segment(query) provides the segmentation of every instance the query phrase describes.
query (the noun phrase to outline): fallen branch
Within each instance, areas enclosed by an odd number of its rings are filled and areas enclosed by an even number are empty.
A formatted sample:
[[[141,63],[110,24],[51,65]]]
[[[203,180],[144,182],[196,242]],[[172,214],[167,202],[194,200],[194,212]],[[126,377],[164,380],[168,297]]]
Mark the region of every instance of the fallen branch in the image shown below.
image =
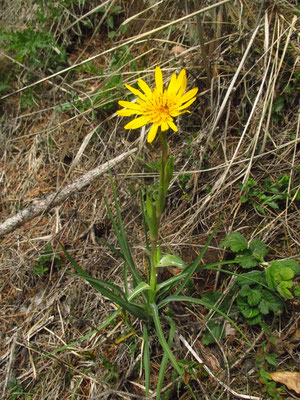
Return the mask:
[[[73,194],[92,182],[110,169],[111,169],[127,157],[136,151],[136,148],[128,151],[88,172],[60,190],[59,192],[50,194],[44,199],[35,202],[25,209],[21,211],[12,217],[9,218],[0,224],[0,237],[16,229],[36,217],[58,205]]]

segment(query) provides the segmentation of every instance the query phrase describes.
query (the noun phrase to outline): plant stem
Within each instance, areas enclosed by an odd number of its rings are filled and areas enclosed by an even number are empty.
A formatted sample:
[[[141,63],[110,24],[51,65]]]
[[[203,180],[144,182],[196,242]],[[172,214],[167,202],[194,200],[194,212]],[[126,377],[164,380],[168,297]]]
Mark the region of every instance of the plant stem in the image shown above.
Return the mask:
[[[158,246],[159,230],[161,219],[162,214],[164,209],[166,196],[168,188],[168,182],[166,182],[166,165],[168,158],[168,147],[166,137],[166,132],[160,132],[161,150],[161,160],[160,171],[159,186],[158,197],[156,201],[156,205],[155,209],[156,215],[155,233],[151,238],[151,268],[150,283],[151,289],[149,298],[150,302],[154,302],[156,293],[157,276],[158,274],[157,264],[159,260],[160,251]]]

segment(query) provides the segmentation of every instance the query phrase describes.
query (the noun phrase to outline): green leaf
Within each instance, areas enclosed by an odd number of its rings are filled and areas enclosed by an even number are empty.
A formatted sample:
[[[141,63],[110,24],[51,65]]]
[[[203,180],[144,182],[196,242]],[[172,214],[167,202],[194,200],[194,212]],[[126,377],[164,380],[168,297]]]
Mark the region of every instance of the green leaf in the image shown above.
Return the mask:
[[[208,329],[204,331],[201,341],[204,345],[207,345],[215,343],[225,336],[224,327],[224,322],[218,322],[210,320],[206,325]]]
[[[238,296],[237,300],[237,304],[243,316],[247,319],[253,318],[253,317],[257,316],[260,312],[258,308],[256,307],[251,307],[245,299],[244,297]]]
[[[162,267],[173,266],[183,268],[187,265],[179,256],[171,254],[167,254],[163,256],[162,256],[158,264],[157,265],[158,267]]]
[[[230,248],[231,251],[236,252],[240,251],[245,250],[248,248],[248,243],[246,239],[238,232],[231,232],[230,234],[226,236],[225,240],[220,244],[220,247]]]
[[[168,361],[168,357],[167,353],[164,353],[160,366],[159,374],[157,382],[156,392],[157,392],[156,400],[160,400],[160,396],[162,388]],[[165,318],[166,318],[170,325],[170,329],[169,333],[168,344],[171,349],[173,341],[176,327],[175,323],[170,317],[166,316]]]
[[[157,227],[155,223],[152,218],[148,215],[148,213],[147,211],[144,215],[149,231],[151,239],[156,237]]]
[[[252,318],[247,318],[247,323],[248,325],[252,325],[261,324],[261,314],[259,314],[257,315]]]
[[[294,295],[298,298],[300,298],[300,285],[298,285],[294,287]]]
[[[252,268],[260,264],[257,258],[253,256],[249,250],[246,250],[241,253],[238,253],[235,258],[234,260],[243,268],[247,269]]]
[[[262,294],[261,290],[256,290],[254,288],[248,296],[248,302],[250,306],[254,306],[258,305],[261,299],[262,295]]]
[[[261,368],[259,371],[260,377],[263,383],[267,384],[271,378],[270,376],[265,369]]]
[[[130,301],[134,299],[137,295],[143,292],[151,289],[150,285],[145,282],[140,282],[130,294],[128,297],[128,301]]]
[[[277,291],[278,291],[280,295],[286,299],[292,299],[293,297],[292,293],[288,290],[288,289],[292,287],[293,285],[292,281],[281,281],[277,287]]]
[[[177,373],[183,378],[184,378],[182,369],[180,367],[176,360],[174,355],[171,350],[164,336],[163,330],[161,324],[159,316],[158,309],[157,305],[155,303],[151,303],[150,306],[152,310],[152,314],[158,338],[161,345],[163,349],[165,354],[167,355],[174,367]]]
[[[278,362],[276,361],[277,355],[273,353],[269,353],[271,354],[266,354],[266,361],[271,365],[276,367],[278,366]]]
[[[286,281],[291,280],[294,278],[294,273],[292,269],[288,267],[283,267],[280,271],[281,278]]]
[[[248,284],[245,284],[245,286],[244,284],[239,292],[239,295],[243,297],[246,297],[251,294],[251,290],[252,290]]]
[[[143,365],[145,376],[145,396],[147,397],[149,396],[150,382],[150,353],[149,348],[150,350],[148,329],[146,325],[144,325],[143,328]]]
[[[264,271],[253,270],[244,274],[238,275],[235,283],[239,285],[240,286],[247,284],[251,285],[252,284],[261,284],[261,283],[265,284]]]
[[[271,290],[265,290],[265,288],[262,292],[262,298],[260,303],[259,306],[260,311],[265,315],[269,313],[269,311],[272,311],[277,314],[281,311],[284,305],[281,299],[270,291]]]
[[[245,340],[250,346],[252,348],[253,348],[252,344],[250,342],[237,325],[226,313],[222,312],[219,308],[207,303],[201,299],[199,299],[187,296],[182,296],[172,295],[162,300],[158,305],[159,309],[160,308],[171,302],[177,301],[182,302],[189,302],[202,305],[209,309],[211,309],[222,316],[233,325],[242,336]]]
[[[182,291],[189,281],[192,275],[193,275],[201,261],[215,235],[216,232],[220,224],[222,219],[222,214],[212,232],[204,246],[200,252],[198,256],[194,261],[194,262],[186,267],[184,271],[186,275],[185,276],[183,282],[179,285],[174,293],[174,295],[178,295]]]
[[[297,275],[300,274],[300,266],[295,259],[289,259],[287,260],[280,260],[272,261],[270,264],[270,265],[275,267],[281,269],[285,267],[291,268],[294,272],[296,276]]]
[[[146,195],[146,210],[148,215],[150,219],[154,219],[153,218],[155,214],[155,208],[152,201],[151,195],[147,192]]]
[[[254,257],[258,259],[261,262],[263,262],[265,256],[267,255],[268,251],[266,245],[257,238],[256,238],[251,242],[249,247]]]
[[[61,243],[60,244],[62,249],[68,260],[72,265],[77,272],[77,276],[82,278],[89,282],[93,287],[103,295],[129,312],[140,319],[147,319],[147,314],[142,305],[138,306],[134,304],[129,303],[126,299],[125,294],[122,290],[115,285],[109,282],[104,281],[94,278],[84,271],[65,249]]]

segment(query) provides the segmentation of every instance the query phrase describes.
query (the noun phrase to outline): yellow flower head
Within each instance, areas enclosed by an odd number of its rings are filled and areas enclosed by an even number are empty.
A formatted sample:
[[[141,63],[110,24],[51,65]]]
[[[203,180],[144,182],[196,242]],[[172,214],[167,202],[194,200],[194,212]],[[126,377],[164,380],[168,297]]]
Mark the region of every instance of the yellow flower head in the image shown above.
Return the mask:
[[[155,139],[159,126],[163,132],[170,128],[175,132],[179,131],[173,121],[173,117],[188,112],[188,110],[182,111],[191,105],[196,99],[197,87],[190,90],[185,93],[187,85],[186,71],[183,68],[178,75],[173,74],[167,89],[163,91],[163,77],[160,67],[156,67],[155,72],[155,78],[156,86],[152,92],[145,81],[138,79],[138,85],[142,91],[134,88],[126,84],[125,87],[138,97],[135,103],[124,101],[119,101],[119,105],[125,108],[117,111],[118,115],[122,116],[141,115],[126,125],[124,129],[137,129],[149,123],[153,124],[149,132],[147,140],[150,144]]]

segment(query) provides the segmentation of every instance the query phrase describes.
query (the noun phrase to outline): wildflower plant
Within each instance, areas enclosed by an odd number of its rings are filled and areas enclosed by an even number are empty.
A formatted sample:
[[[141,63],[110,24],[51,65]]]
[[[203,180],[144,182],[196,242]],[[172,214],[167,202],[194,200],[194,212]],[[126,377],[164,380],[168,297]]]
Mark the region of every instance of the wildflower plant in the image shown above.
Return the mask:
[[[159,181],[157,191],[149,189],[145,193],[141,192],[141,205],[145,235],[145,251],[148,258],[148,266],[143,274],[136,265],[126,235],[116,192],[111,176],[111,181],[115,207],[115,214],[104,197],[108,214],[118,241],[119,249],[104,242],[117,256],[123,258],[123,289],[113,283],[94,278],[81,268],[62,246],[64,253],[76,271],[78,276],[86,280],[103,295],[117,305],[118,309],[99,326],[97,330],[103,329],[122,313],[130,314],[142,322],[143,330],[142,361],[145,379],[145,396],[149,397],[150,387],[150,351],[149,338],[154,329],[163,351],[162,359],[156,389],[156,398],[159,400],[168,360],[184,382],[184,370],[171,351],[175,332],[175,321],[163,311],[172,302],[183,302],[199,304],[215,312],[228,320],[252,347],[250,343],[234,321],[224,311],[220,305],[218,307],[204,297],[200,299],[182,294],[195,273],[206,269],[215,270],[234,275],[234,271],[220,270],[221,265],[239,264],[246,258],[252,257],[254,261],[251,266],[266,265],[263,258],[266,254],[263,244],[257,242],[254,247],[238,234],[229,235],[221,245],[239,252],[235,259],[202,265],[201,261],[219,226],[219,221],[200,253],[193,263],[187,264],[177,255],[168,253],[163,255],[159,241],[159,233],[167,195],[174,168],[174,158],[170,156],[167,141],[167,134],[170,129],[174,132],[178,131],[173,118],[188,112],[187,108],[196,100],[197,88],[186,91],[187,85],[186,71],[183,69],[178,75],[172,74],[168,87],[164,89],[162,73],[160,68],[156,66],[155,75],[156,86],[152,91],[144,80],[138,79],[139,90],[126,84],[127,89],[137,96],[136,102],[119,101],[119,105],[124,108],[116,112],[121,116],[138,116],[126,125],[124,129],[136,129],[151,123],[147,139],[150,144],[158,136],[161,147]],[[261,281],[252,276],[243,275],[245,285],[260,285],[267,286],[268,290],[274,291],[283,278],[277,274],[275,283],[271,270],[269,280],[273,282],[273,287],[268,287],[268,280]],[[159,270],[169,266],[177,267],[180,272],[162,282],[158,280]],[[293,264],[293,274],[300,274],[300,267]],[[192,396],[196,399],[191,387],[187,384]],[[133,288],[128,284],[131,279]],[[54,351],[60,351],[66,347]],[[85,340],[88,336],[81,339]]]

